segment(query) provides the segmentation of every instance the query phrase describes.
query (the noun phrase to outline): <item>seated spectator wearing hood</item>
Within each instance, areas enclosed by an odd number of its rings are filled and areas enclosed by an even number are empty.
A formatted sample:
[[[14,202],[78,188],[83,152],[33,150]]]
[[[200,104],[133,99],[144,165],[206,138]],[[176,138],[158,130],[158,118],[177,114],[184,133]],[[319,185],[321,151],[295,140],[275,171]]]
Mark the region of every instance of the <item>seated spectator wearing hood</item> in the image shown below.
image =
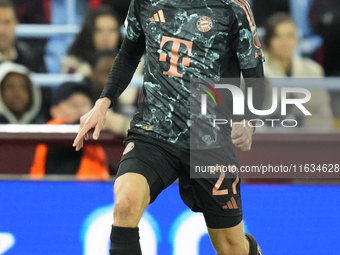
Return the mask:
[[[109,178],[109,171],[105,152],[101,146],[97,145],[86,144],[81,151],[76,151],[71,147],[66,147],[54,145],[49,147],[45,144],[41,144],[37,146],[35,155],[30,172],[32,178],[42,178],[46,174],[52,174],[75,175],[79,179],[92,179],[105,180]],[[65,124],[73,124],[79,121],[80,117],[92,109],[93,105],[90,92],[88,88],[82,84],[69,82],[63,84],[53,93],[52,100],[52,105],[50,112],[53,119],[47,123],[52,125]]]
[[[266,25],[266,34],[264,38],[266,62],[264,64],[264,73],[267,78],[284,77],[288,77],[319,78],[325,76],[322,67],[314,61],[309,59],[294,56],[294,52],[297,42],[297,33],[295,24],[288,14],[282,13],[277,13],[269,18]],[[301,126],[313,128],[325,128],[329,129],[333,127],[333,117],[330,102],[330,97],[328,91],[322,88],[320,83],[320,89],[308,89],[311,93],[311,99],[303,105],[308,109],[312,116],[306,116],[296,107],[291,107],[290,112],[286,113],[296,119],[300,119],[302,124]],[[294,98],[304,97],[304,95],[300,93],[291,93]],[[271,104],[272,103],[266,100],[269,104],[264,106],[264,109],[269,109]],[[271,88],[267,90],[271,96]],[[273,116],[276,118],[281,118],[278,116]],[[277,111],[281,110],[278,107]]]
[[[42,95],[40,87],[35,86],[29,78],[30,71],[26,67],[10,62],[5,62],[0,65],[0,124],[41,124],[46,122],[49,118],[44,114],[44,110],[42,107]]]
[[[14,6],[9,0],[0,0],[0,63],[6,61],[11,61],[25,66],[29,69],[34,72],[46,72],[46,69],[43,56],[43,53],[39,53],[36,51],[26,43],[15,38],[15,30],[17,23]]]

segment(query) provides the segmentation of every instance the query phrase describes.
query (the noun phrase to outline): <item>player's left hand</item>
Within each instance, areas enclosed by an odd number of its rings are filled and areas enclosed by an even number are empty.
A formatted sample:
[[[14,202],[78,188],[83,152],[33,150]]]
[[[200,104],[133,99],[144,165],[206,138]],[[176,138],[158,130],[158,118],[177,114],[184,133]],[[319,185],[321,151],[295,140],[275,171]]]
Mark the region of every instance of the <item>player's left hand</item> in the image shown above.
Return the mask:
[[[243,120],[241,123],[243,124],[238,124],[232,126],[232,130],[231,134],[232,142],[235,146],[243,151],[248,151],[251,149],[252,141],[252,136],[254,131],[254,127],[249,126],[247,120]],[[243,123],[246,123],[244,127]]]

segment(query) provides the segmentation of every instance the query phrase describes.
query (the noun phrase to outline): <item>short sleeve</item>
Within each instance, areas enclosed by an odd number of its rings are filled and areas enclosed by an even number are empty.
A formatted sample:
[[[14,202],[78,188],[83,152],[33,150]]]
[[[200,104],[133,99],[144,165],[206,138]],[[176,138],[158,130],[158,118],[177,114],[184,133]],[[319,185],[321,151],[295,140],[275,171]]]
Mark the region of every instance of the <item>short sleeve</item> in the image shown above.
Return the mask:
[[[132,0],[130,4],[130,5],[127,17],[124,24],[126,29],[126,35],[128,39],[134,42],[137,42],[142,33],[142,27],[140,21],[140,16],[141,0]]]
[[[259,62],[264,62],[264,56],[259,38],[258,39],[257,29],[254,18],[251,8],[249,4],[246,0],[241,0],[239,1],[235,0],[232,6],[232,10],[234,15],[234,19],[232,24],[230,33],[231,35],[231,42],[233,50],[236,52],[239,62],[241,69],[248,69],[255,68]]]

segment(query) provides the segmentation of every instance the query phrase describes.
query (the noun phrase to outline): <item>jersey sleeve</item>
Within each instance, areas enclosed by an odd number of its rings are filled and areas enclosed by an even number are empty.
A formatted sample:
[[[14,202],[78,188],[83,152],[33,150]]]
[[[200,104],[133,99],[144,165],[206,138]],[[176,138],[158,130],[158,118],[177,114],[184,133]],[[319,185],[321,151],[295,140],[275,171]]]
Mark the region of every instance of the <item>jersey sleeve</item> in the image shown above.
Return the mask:
[[[126,29],[126,35],[129,40],[135,42],[137,42],[142,34],[143,33],[141,24],[140,19],[141,0],[132,0],[130,4],[128,13],[124,24]]]
[[[116,58],[112,67],[106,83],[101,94],[100,99],[105,97],[110,99],[111,103],[110,108],[114,102],[121,94],[126,88],[130,82],[139,63],[145,49],[145,36],[139,21],[140,0],[132,0],[126,22],[127,35],[123,42],[120,50]]]
[[[233,17],[231,24],[231,30],[230,32],[232,49],[236,52],[239,62],[241,69],[248,69],[255,68],[259,62],[264,62],[264,55],[262,49],[261,44],[258,38],[257,29],[254,18],[251,8],[249,4],[246,0],[234,0],[232,5]]]

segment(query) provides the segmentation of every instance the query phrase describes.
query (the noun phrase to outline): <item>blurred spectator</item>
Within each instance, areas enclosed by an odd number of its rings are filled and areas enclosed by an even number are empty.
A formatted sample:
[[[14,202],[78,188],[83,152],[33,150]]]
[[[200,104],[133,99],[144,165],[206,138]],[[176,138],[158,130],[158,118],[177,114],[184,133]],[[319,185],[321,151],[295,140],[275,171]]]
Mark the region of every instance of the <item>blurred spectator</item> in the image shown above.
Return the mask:
[[[46,72],[46,69],[43,57],[43,54],[40,54],[34,50],[26,43],[16,39],[15,36],[15,28],[17,24],[17,21],[14,8],[12,4],[9,0],[0,0],[0,63],[4,61],[11,61],[25,66],[34,72]]]
[[[124,20],[127,15],[128,10],[131,0],[113,0],[115,1],[109,0],[89,0],[89,4],[92,9],[96,9],[101,5],[107,5],[111,7],[112,9],[116,10],[122,23]]]
[[[49,24],[51,16],[51,0],[12,0],[13,3],[16,10],[17,17],[20,24]],[[44,50],[47,40],[46,38],[25,38],[20,40],[27,42],[31,47],[40,52],[44,55]]]
[[[262,27],[263,27],[270,16],[278,12],[282,12],[289,13],[290,11],[290,1],[288,0],[253,0],[252,8],[256,22],[257,26]]]
[[[29,76],[30,71],[26,67],[10,62],[5,62],[0,65],[0,121],[1,124],[33,124],[44,123],[48,120],[44,114],[44,110],[42,107],[42,96],[40,88],[34,85],[30,79]]]
[[[270,17],[267,22],[266,29],[266,34],[264,38],[266,61],[264,65],[265,76],[269,78],[280,77],[323,77],[324,73],[322,67],[314,61],[307,59],[295,57],[294,52],[297,42],[297,34],[295,25],[290,16],[284,13],[277,13]],[[312,116],[306,116],[296,107],[292,107],[290,110],[290,114],[297,118],[302,120],[303,126],[315,128],[320,127],[331,128],[333,124],[333,120],[330,105],[330,98],[328,92],[322,89],[310,89],[311,95],[311,100],[303,105],[311,112]],[[298,98],[305,95],[297,93],[292,93],[292,97]],[[269,90],[270,96],[272,92]],[[264,108],[268,109],[270,106]]]
[[[315,33],[321,35],[323,39],[323,45],[317,51],[315,55],[315,59],[324,67],[326,76],[340,76],[340,49],[339,45],[340,39],[340,0],[314,0],[311,6],[310,11],[310,22],[313,29]],[[331,91],[331,102],[332,108],[335,118],[335,127],[340,128],[340,91],[339,90],[335,91]]]
[[[107,6],[102,6],[97,9],[90,11],[84,21],[81,30],[76,37],[75,40],[69,49],[67,54],[62,61],[62,66],[61,71],[64,73],[76,73],[85,76],[89,76],[91,73],[91,67],[95,59],[95,55],[97,51],[118,49],[122,41],[122,37],[120,31],[121,24],[118,19],[116,13]]]
[[[136,87],[132,87],[128,86],[122,94],[119,99],[117,103],[107,112],[106,119],[105,128],[115,133],[123,136],[127,136],[127,131],[130,126],[130,121],[135,110],[134,104],[136,101],[138,90]],[[109,51],[105,50],[97,53],[94,64],[92,73],[90,77],[84,79],[84,81],[91,91],[92,96],[94,101],[98,99],[103,89],[108,78],[109,73],[117,55],[117,51]]]
[[[310,11],[310,22],[313,29],[315,33],[321,35],[323,38],[323,46],[317,53],[316,59],[324,67],[326,76],[340,76],[340,49],[339,45],[340,39],[340,0],[314,0],[311,6]]]
[[[89,79],[91,83],[91,89],[95,100],[98,99],[104,87],[109,75],[112,66],[114,62],[117,55],[117,50],[105,50],[96,53],[94,64],[92,67],[92,73]],[[119,104],[124,107],[135,103],[137,94],[139,90],[135,87],[128,86],[119,98]],[[138,66],[136,72],[137,74],[141,73],[141,66]],[[125,111],[120,109],[119,111]]]
[[[92,72],[90,76],[85,78],[91,90],[94,100],[97,100],[100,96],[106,82],[109,74],[118,52],[117,50],[106,50],[102,51],[98,51],[95,56],[94,59],[92,67],[91,65],[92,71]]]
[[[19,22],[21,23],[32,24],[48,24],[50,21],[51,11],[50,7],[51,3],[51,0],[28,0],[30,1],[24,0],[12,0],[13,3],[15,7]]]
[[[35,156],[32,164],[30,173],[33,178],[41,178],[46,174],[75,174],[80,179],[97,179],[104,180],[109,178],[109,170],[107,164],[106,154],[101,146],[97,145],[86,144],[81,151],[76,151],[71,147],[48,146],[44,144],[37,145]],[[73,124],[79,121],[80,117],[89,111],[90,111],[93,105],[91,98],[91,93],[87,87],[78,83],[63,83],[54,93],[52,99],[51,115],[53,119],[47,123],[52,125],[65,124]]]

